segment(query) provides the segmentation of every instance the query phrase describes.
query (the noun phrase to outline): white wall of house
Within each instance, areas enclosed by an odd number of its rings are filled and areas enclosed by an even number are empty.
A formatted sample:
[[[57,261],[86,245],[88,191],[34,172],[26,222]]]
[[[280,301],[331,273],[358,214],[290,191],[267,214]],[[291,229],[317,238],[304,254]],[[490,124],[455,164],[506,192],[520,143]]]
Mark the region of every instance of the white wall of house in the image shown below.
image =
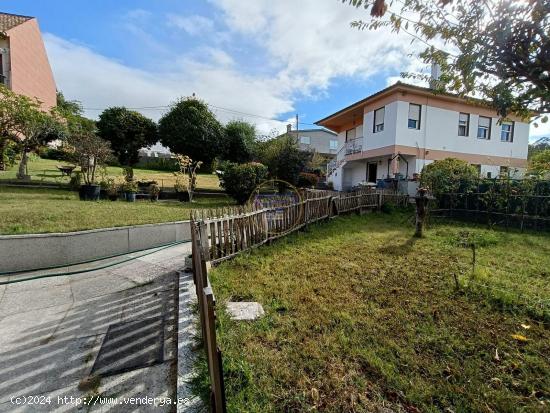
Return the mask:
[[[426,148],[426,150],[443,151],[460,154],[480,155],[490,157],[527,159],[529,124],[524,122],[514,122],[513,142],[501,141],[501,127],[496,116],[491,118],[490,139],[477,139],[479,115],[470,112],[468,136],[459,136],[459,112],[426,105],[421,106],[420,129],[412,129],[408,128],[409,102],[397,101],[385,105],[384,131],[374,132],[374,110],[365,111],[361,127],[356,128],[356,137],[363,136],[363,151],[371,150],[396,145],[406,146],[410,148]],[[344,163],[335,176],[330,176],[328,180],[333,182],[335,189],[347,189],[366,180],[367,162],[377,162],[377,179],[388,178],[388,156],[375,158],[367,158]],[[409,179],[415,173],[420,173],[424,167],[434,161],[422,159],[421,151],[417,156],[405,155],[409,163],[408,174]],[[481,176],[487,177],[488,173],[494,178],[500,175],[500,166],[507,166],[505,161],[500,165],[481,165]],[[525,169],[509,167],[511,177],[521,177]],[[339,149],[345,144],[346,131],[338,133]],[[407,176],[407,167],[405,162],[399,161],[399,171],[403,176]],[[389,176],[393,178],[393,170],[390,164]],[[477,110],[472,106],[472,111]],[[339,155],[344,156],[344,151]]]
[[[521,158],[527,158],[529,130],[529,124],[522,122],[514,122],[513,142],[502,142],[500,136],[501,128],[496,117],[492,117],[490,139],[477,139],[477,131],[479,118],[477,114],[470,113],[469,136],[458,136],[458,124],[459,112],[430,106],[422,105],[420,129],[408,129],[408,122],[409,102],[397,101],[396,144],[429,149],[490,156]]]
[[[397,114],[398,102],[394,102],[385,106],[384,126],[384,130],[379,132],[373,132],[374,118],[374,111],[364,113],[363,131],[364,135],[363,150],[368,150],[380,148],[395,144],[396,138]]]

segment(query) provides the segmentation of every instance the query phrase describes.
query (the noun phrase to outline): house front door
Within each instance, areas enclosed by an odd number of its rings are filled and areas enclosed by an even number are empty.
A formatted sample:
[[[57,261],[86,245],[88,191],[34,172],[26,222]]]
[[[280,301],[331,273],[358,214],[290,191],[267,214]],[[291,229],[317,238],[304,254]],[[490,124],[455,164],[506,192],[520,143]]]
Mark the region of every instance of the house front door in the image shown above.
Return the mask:
[[[372,183],[376,183],[377,177],[377,163],[368,163],[367,166],[367,182]]]

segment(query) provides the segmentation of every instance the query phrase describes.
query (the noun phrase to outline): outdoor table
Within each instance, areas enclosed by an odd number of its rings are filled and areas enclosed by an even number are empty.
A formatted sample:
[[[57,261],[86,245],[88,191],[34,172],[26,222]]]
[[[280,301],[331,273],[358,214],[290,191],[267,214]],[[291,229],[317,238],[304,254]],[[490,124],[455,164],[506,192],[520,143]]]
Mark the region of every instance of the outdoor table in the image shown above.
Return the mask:
[[[70,176],[75,168],[74,166],[57,166],[57,169],[61,171],[62,176]]]

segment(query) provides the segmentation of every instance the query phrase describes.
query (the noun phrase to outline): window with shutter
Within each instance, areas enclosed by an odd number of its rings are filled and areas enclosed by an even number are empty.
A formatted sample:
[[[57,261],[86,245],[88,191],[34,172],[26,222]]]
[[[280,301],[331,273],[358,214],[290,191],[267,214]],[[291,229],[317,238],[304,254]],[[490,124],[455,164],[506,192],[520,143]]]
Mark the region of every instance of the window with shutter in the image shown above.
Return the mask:
[[[477,137],[480,139],[490,139],[491,119],[491,118],[480,116],[479,119],[478,124],[478,128]]]
[[[420,129],[421,106],[421,105],[414,104],[410,103],[409,106],[408,127],[410,129]]]
[[[513,126],[514,126],[512,122],[503,122],[501,125],[501,141],[508,142],[512,142],[513,140]]]
[[[458,134],[460,136],[468,136],[469,134],[469,125],[470,115],[465,113],[459,113]]]
[[[374,133],[383,131],[384,129],[384,124],[385,108],[383,107],[374,111],[374,120],[373,131]]]

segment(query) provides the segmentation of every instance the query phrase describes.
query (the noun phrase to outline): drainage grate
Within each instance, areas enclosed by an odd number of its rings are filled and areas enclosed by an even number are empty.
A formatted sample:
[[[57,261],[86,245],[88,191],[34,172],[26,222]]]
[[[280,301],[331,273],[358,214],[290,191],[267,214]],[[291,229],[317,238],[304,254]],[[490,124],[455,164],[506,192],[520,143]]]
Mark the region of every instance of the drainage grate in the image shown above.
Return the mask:
[[[161,363],[163,360],[164,332],[165,316],[158,316],[139,320],[129,321],[110,325],[98,355],[96,359],[91,373],[106,376],[124,372]]]

